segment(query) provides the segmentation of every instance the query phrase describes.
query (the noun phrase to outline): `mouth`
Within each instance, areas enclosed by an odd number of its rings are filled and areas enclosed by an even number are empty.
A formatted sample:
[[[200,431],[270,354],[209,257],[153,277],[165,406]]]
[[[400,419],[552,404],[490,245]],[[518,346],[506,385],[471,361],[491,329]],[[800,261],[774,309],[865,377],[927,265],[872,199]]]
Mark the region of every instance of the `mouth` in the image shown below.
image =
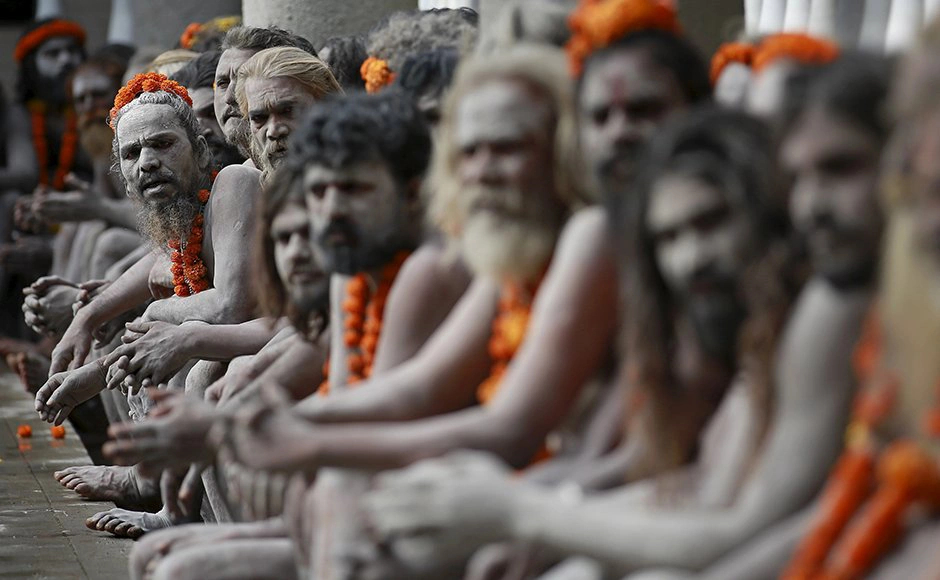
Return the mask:
[[[163,180],[156,180],[145,183],[141,188],[141,192],[143,196],[149,198],[160,197],[164,197],[167,193],[170,185],[169,181]]]
[[[322,279],[324,275],[320,272],[315,270],[294,270],[289,276],[289,281],[293,284],[300,284],[307,285],[318,281]]]
[[[240,113],[231,109],[227,109],[223,114],[222,119],[222,123],[225,124],[232,119],[240,119],[241,117]]]

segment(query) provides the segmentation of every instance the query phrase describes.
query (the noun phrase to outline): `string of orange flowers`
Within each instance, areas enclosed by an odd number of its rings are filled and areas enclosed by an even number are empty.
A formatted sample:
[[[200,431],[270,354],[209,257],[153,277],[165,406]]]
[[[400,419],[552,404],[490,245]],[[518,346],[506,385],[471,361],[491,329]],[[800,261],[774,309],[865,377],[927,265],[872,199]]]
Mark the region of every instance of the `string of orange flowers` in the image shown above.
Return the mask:
[[[346,285],[346,299],[342,302],[344,334],[344,343],[348,350],[347,361],[347,385],[353,385],[371,377],[376,350],[381,333],[385,307],[390,290],[401,268],[410,255],[410,252],[400,252],[383,268],[375,292],[370,295],[369,278],[365,273],[356,274]],[[329,362],[324,368],[324,380],[317,391],[321,395],[329,394]]]
[[[360,68],[360,74],[365,83],[365,88],[368,93],[376,93],[393,83],[396,75],[390,69],[387,61],[374,57],[368,57],[362,64]]]
[[[176,296],[184,297],[196,294],[209,288],[207,277],[208,271],[201,257],[202,243],[204,236],[204,218],[201,212],[194,219],[189,236],[184,244],[179,240],[169,240],[168,245],[171,250],[171,272],[173,276],[174,292]],[[198,193],[200,202],[204,205],[208,202],[210,195],[210,190],[204,189]]]
[[[721,74],[728,65],[735,63],[739,63],[750,68],[755,52],[755,47],[751,44],[740,42],[729,42],[721,45],[713,56],[710,67],[710,78],[712,85],[716,84]]]
[[[792,59],[804,64],[826,64],[836,59],[839,54],[839,48],[837,44],[827,40],[800,33],[779,33],[764,38],[755,50],[752,60],[753,69],[759,72],[774,62],[783,58]]]
[[[572,34],[565,47],[573,76],[578,76],[582,73],[584,61],[594,52],[604,48],[630,33],[646,30],[661,30],[680,35],[681,29],[674,3],[666,0],[582,0],[569,17],[568,22]]]
[[[805,536],[781,578],[785,580],[809,580],[830,578],[861,579],[903,534],[904,515],[911,506],[918,504],[933,510],[940,509],[940,467],[928,451],[910,439],[899,439],[879,453],[873,435],[875,429],[888,417],[896,402],[900,384],[896,377],[879,368],[879,357],[882,350],[882,333],[877,314],[873,313],[866,323],[861,340],[855,354],[855,369],[864,386],[855,403],[852,420],[847,431],[847,446],[827,484],[820,507],[809,533]],[[923,432],[930,437],[940,436],[936,419],[940,413],[940,385],[938,383],[935,404],[924,413]]]
[[[57,166],[55,172],[50,176],[48,157],[49,153],[46,126],[46,116],[47,108],[44,102],[37,100],[32,100],[27,103],[27,107],[30,113],[32,140],[39,168],[39,184],[44,185],[50,185],[57,190],[63,190],[65,186],[65,178],[71,170],[76,156],[78,140],[76,115],[71,107],[64,109],[65,128],[61,139]]]

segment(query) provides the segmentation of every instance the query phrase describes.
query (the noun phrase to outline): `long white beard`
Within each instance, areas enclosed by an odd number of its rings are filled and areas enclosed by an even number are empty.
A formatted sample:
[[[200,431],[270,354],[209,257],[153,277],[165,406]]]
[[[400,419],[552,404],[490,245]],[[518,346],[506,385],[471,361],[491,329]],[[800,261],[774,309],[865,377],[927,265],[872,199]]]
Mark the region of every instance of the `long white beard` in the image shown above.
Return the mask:
[[[495,213],[486,211],[474,214],[465,222],[461,236],[461,250],[463,258],[476,275],[488,276],[500,281],[509,280],[520,282],[534,281],[546,268],[553,254],[559,231],[551,224],[533,223],[504,217]]]

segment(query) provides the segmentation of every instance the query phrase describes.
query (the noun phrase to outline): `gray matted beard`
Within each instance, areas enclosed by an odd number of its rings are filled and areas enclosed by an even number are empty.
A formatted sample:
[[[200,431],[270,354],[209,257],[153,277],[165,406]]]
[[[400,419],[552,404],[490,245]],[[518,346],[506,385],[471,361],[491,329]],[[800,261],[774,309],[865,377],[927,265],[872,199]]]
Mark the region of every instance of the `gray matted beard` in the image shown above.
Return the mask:
[[[266,140],[264,145],[258,144],[254,138],[250,139],[251,158],[254,162],[257,168],[263,172],[265,182],[271,176],[279,164],[279,160],[282,158],[287,146],[286,137],[275,141]],[[281,157],[273,158],[277,153],[282,153]]]
[[[93,160],[97,160],[108,159],[112,152],[114,134],[108,125],[106,119],[99,119],[95,118],[81,125],[79,131],[79,141],[82,148]]]
[[[463,205],[470,205],[483,200],[491,206],[501,206],[505,211],[494,208],[489,210],[468,212],[464,207],[465,218],[460,237],[461,254],[474,274],[488,276],[501,281],[507,279],[522,282],[532,281],[540,275],[552,257],[560,230],[559,217],[545,204],[527,204],[521,192],[483,187],[475,192],[469,192]]]
[[[137,216],[138,230],[158,248],[165,248],[168,241],[188,237],[193,221],[200,211],[202,206],[195,192],[191,193],[181,193],[168,200],[160,202],[143,202]]]

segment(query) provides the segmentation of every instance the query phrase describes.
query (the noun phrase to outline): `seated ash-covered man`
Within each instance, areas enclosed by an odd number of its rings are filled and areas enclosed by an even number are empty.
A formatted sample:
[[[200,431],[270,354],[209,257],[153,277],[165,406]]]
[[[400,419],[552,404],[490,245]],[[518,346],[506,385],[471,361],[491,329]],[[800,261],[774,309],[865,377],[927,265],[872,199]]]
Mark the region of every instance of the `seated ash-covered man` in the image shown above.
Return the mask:
[[[215,114],[214,93],[214,85],[216,72],[222,51],[213,50],[201,54],[170,77],[186,88],[193,102],[193,109],[216,165],[220,168],[239,163],[243,163],[245,159],[239,152],[236,146],[228,142]]]
[[[333,301],[341,304],[349,291],[360,297],[362,311],[334,313],[330,333],[334,346],[352,331],[358,334],[359,343],[346,346],[329,373],[330,391],[342,392],[348,384],[394,367],[415,354],[458,299],[464,288],[443,273],[429,268],[418,247],[422,232],[420,185],[430,157],[431,141],[421,115],[408,100],[395,93],[374,96],[356,95],[316,105],[298,129],[282,168],[277,171],[271,189],[288,188],[296,196],[310,198],[312,238],[324,266],[333,270]],[[284,555],[291,566],[289,541],[286,551],[265,547],[264,537],[287,539],[286,526],[280,519],[212,528],[190,526],[157,534],[134,551],[133,570],[139,575],[166,542],[180,546],[157,568],[165,573],[208,569],[236,557],[261,576],[277,553]],[[116,460],[124,462],[154,455],[146,451],[159,444],[162,461],[179,461],[177,448],[143,425],[115,431],[117,439],[110,450]],[[295,375],[321,366],[308,355],[288,351],[276,363],[290,365]],[[210,546],[199,540],[203,536],[219,539],[252,539],[258,546],[248,554],[238,541]],[[192,441],[204,438],[214,416],[208,414],[209,421]],[[244,510],[245,519],[257,519],[264,510]],[[188,456],[188,460],[205,459],[206,448],[199,457]],[[165,431],[172,434],[173,425],[167,419]]]
[[[238,68],[259,51],[282,46],[299,48],[313,56],[318,56],[310,41],[274,26],[263,28],[239,26],[228,30],[222,44],[220,57],[216,69],[213,87],[213,102],[216,119],[225,137],[227,143],[237,147],[242,156],[248,159],[245,163],[257,167],[261,166],[250,157],[249,134],[247,119],[242,115],[236,98],[237,78]]]
[[[260,51],[242,66],[239,73],[243,82],[239,83],[238,96],[246,111],[251,105],[254,118],[251,137],[253,157],[266,172],[271,172],[286,150],[287,140],[305,110],[316,101],[341,90],[327,67],[317,58],[302,50],[290,47],[279,47]],[[122,381],[140,384],[144,381],[156,385],[175,373],[189,360],[202,358],[178,341],[169,340],[169,335],[179,331],[168,325],[133,327],[133,332],[145,335],[145,340],[137,344],[129,344],[112,353],[108,360],[111,367],[110,383],[115,386]],[[223,343],[210,359],[214,361],[228,361],[235,357],[254,353],[272,337],[270,325],[264,321],[254,321],[232,330],[244,337],[243,341]],[[167,345],[160,351],[165,355],[160,357],[147,356],[147,350],[157,344]],[[207,374],[197,370],[197,377]]]
[[[847,404],[858,385],[858,376],[845,376],[846,359],[858,337],[876,284],[884,220],[878,199],[880,158],[889,135],[889,119],[884,113],[887,102],[889,70],[885,61],[873,55],[845,55],[807,77],[788,125],[784,130],[780,154],[782,168],[791,175],[790,214],[799,242],[805,247],[813,271],[794,309],[792,326],[805,343],[799,353],[800,367],[811,368],[817,359],[838,372],[830,377],[825,390],[840,412],[828,418],[834,429],[819,433],[819,438],[838,438],[845,424]],[[707,569],[704,578],[728,580],[775,576],[782,570],[814,510],[811,506],[778,523]],[[817,404],[826,406],[828,397],[818,394]],[[807,416],[813,423],[804,423],[809,429],[818,419]]]
[[[858,326],[858,307],[832,319],[826,340],[814,343],[816,358],[798,360],[809,337],[795,325],[781,335],[793,294],[781,217],[774,209],[771,139],[759,122],[737,113],[706,110],[677,121],[655,138],[630,198],[611,197],[611,218],[615,221],[628,313],[625,329],[626,382],[631,408],[626,444],[635,450],[628,477],[651,479],[582,500],[578,492],[562,494],[513,481],[505,467],[479,456],[438,460],[384,478],[369,501],[371,520],[395,553],[425,556],[472,540],[479,543],[512,538],[552,549],[552,553],[585,555],[598,560],[608,575],[657,566],[699,570],[762,529],[785,517],[811,499],[839,448],[838,423],[846,412],[849,388],[823,393],[837,379],[850,386],[851,374],[833,367],[833,355],[841,355],[847,368],[852,346],[836,339]]]
[[[85,364],[95,331],[112,319],[157,297],[144,311],[143,322],[156,321],[178,324],[196,319],[212,324],[235,323],[248,319],[255,306],[249,264],[251,229],[255,201],[260,195],[259,171],[241,166],[226,167],[212,184],[210,172],[211,157],[184,89],[158,74],[136,76],[119,94],[111,113],[116,158],[129,195],[140,204],[139,225],[154,249],[78,312],[54,352],[50,379],[37,395],[37,408],[49,421],[62,422],[74,406],[105,388],[106,370],[101,359]],[[126,505],[141,504],[148,493],[131,468],[87,467],[57,472],[58,479],[66,486],[91,499],[110,499]],[[145,396],[131,394],[128,399],[136,416],[143,417],[149,405]],[[129,382],[132,392],[140,385]]]
[[[278,47],[260,51],[239,67],[237,80],[236,97],[241,114],[248,121],[249,143],[252,158],[267,180],[287,153],[287,140],[291,131],[303,114],[314,102],[332,94],[341,94],[342,90],[327,65],[318,58],[300,49],[289,47]]]

